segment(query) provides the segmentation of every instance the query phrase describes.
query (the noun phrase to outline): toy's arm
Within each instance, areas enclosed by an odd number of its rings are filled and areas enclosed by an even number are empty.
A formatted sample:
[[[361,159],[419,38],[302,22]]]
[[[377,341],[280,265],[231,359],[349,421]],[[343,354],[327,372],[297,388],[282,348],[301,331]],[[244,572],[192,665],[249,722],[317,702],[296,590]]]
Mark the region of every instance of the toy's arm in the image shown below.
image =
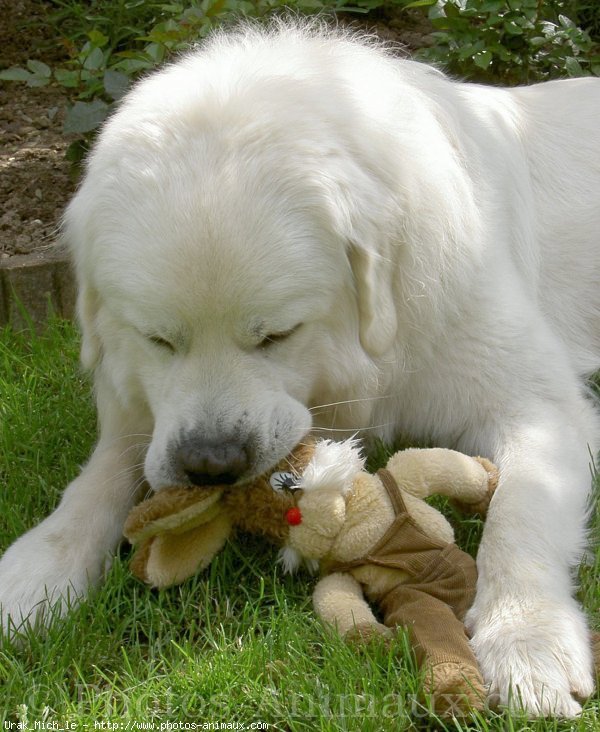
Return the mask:
[[[452,450],[439,448],[411,449],[398,452],[389,459],[387,467],[403,490],[419,498],[424,498],[433,494],[439,494],[447,496],[468,505],[477,505],[479,511],[488,503],[498,478],[497,471],[494,465],[484,459],[471,457]]]
[[[313,602],[316,614],[326,623],[334,626],[342,636],[351,637],[355,634],[363,638],[368,635],[370,630],[374,634],[387,636],[391,634],[390,629],[378,622],[364,596],[361,586],[353,576],[347,573],[335,573],[326,576],[317,583],[313,593]]]

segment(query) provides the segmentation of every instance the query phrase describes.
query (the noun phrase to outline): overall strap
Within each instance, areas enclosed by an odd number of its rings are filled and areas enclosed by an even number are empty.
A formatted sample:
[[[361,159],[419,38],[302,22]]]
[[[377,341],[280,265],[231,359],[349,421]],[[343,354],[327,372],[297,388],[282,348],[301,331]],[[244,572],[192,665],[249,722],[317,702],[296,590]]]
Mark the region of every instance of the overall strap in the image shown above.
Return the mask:
[[[358,558],[344,562],[333,561],[329,562],[325,561],[321,562],[321,568],[325,573],[342,572],[347,572],[365,564],[370,561],[379,548],[395,530],[399,515],[403,517],[399,521],[404,521],[407,516],[406,508],[400,494],[400,490],[394,478],[390,472],[385,469],[380,469],[377,473],[377,475],[386,489],[392,504],[396,518],[376,544],[368,553]]]
[[[385,488],[389,497],[396,515],[401,515],[407,513],[406,507],[402,495],[401,490],[391,472],[386,469],[379,469],[377,474]]]

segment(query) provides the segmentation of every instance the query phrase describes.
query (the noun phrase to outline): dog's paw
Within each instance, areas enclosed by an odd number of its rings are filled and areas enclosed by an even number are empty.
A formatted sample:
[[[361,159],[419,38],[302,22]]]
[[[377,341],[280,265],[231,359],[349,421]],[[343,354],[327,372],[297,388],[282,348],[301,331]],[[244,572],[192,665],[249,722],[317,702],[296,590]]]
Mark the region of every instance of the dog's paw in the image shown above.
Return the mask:
[[[522,598],[510,601],[505,598],[487,606],[477,602],[467,616],[466,625],[472,636],[471,642],[489,690],[490,705],[498,705],[533,716],[576,717],[582,710],[580,702],[592,694],[594,689],[593,664],[589,634],[584,616],[572,599],[559,604],[557,600],[544,602],[539,600],[526,605]]]
[[[37,627],[48,625],[53,618],[64,613],[67,608],[77,602],[86,592],[90,583],[102,573],[102,560],[82,547],[70,544],[67,537],[48,530],[46,521],[23,536],[10,546],[0,560],[0,617],[2,630],[10,636],[23,629],[26,624]]]

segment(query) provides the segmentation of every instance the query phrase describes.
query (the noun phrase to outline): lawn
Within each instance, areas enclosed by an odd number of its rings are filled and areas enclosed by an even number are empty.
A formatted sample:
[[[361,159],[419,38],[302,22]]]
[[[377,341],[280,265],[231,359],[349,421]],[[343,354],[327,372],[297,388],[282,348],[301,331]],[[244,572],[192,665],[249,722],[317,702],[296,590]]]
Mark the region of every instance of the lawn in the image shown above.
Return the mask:
[[[430,715],[419,693],[419,679],[402,635],[391,648],[373,645],[363,649],[350,648],[315,621],[310,605],[311,576],[284,577],[276,563],[276,552],[254,539],[239,537],[215,560],[209,571],[172,590],[153,592],[132,578],[128,570],[128,549],[124,546],[108,575],[107,582],[64,620],[57,620],[47,634],[26,636],[17,647],[7,642],[0,652],[0,719],[4,729],[16,729],[19,722],[34,728],[119,729],[194,729],[189,725],[219,722],[273,730],[324,730],[377,731],[413,729],[484,730],[598,730],[599,696],[587,702],[582,718],[573,724],[547,720],[533,722],[491,712],[471,719],[443,722]],[[66,482],[76,475],[96,439],[90,382],[81,374],[77,363],[78,337],[73,325],[56,319],[42,336],[0,331],[0,541],[2,549],[53,508]],[[600,562],[581,568],[581,596],[593,618],[598,618],[600,607]],[[480,528],[477,522],[463,521],[458,528],[459,541],[474,551]]]

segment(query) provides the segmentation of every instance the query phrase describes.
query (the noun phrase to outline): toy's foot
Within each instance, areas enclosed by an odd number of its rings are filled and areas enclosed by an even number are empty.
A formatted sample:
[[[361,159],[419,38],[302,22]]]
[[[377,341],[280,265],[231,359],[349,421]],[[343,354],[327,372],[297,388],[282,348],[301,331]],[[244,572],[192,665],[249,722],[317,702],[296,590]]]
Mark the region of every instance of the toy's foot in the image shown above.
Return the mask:
[[[592,632],[591,643],[595,674],[597,678],[600,677],[600,632]]]
[[[585,618],[573,599],[563,603],[540,599],[530,607],[526,607],[522,599],[501,598],[492,606],[476,603],[467,616],[466,624],[472,634],[472,646],[480,664],[484,679],[490,685],[490,702],[535,716],[576,717],[581,711],[579,700],[587,698],[594,690],[592,653]]]
[[[389,642],[393,636],[391,629],[380,623],[360,623],[355,625],[344,634],[344,639],[351,643],[361,645],[375,641],[382,641]]]
[[[484,709],[487,694],[483,684],[483,680],[477,668],[456,662],[444,662],[427,669],[424,682],[424,691],[430,698],[434,710],[442,716],[461,716],[474,710],[480,710]]]

